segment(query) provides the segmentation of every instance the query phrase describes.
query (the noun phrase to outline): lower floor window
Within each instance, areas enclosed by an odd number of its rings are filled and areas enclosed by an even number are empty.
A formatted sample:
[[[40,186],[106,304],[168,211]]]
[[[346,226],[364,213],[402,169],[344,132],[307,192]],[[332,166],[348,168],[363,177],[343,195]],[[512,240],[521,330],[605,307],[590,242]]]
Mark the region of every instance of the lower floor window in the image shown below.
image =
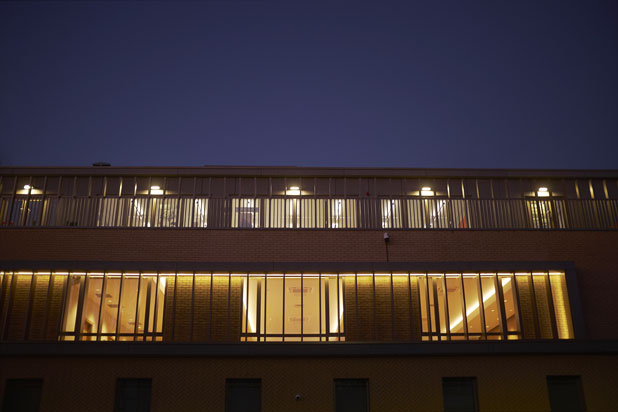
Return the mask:
[[[7,379],[5,384],[3,401],[2,406],[2,411],[12,411],[37,412],[40,410],[40,406],[43,384],[43,379]]]
[[[2,305],[0,313],[1,339],[5,341],[40,340],[125,341],[241,341],[245,342],[300,341],[425,341],[547,339],[572,339],[574,335],[565,273],[558,271],[539,272],[450,272],[436,273],[394,272],[390,273],[368,272],[233,273],[229,272],[0,272]]]
[[[335,412],[369,412],[369,400],[368,379],[334,379],[335,391]]]

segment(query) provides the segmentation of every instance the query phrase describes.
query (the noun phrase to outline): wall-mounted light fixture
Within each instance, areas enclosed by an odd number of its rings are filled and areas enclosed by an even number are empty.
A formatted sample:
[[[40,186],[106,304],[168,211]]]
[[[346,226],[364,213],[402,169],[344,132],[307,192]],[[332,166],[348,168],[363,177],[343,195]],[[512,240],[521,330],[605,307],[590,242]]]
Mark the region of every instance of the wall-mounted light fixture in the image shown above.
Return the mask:
[[[152,185],[150,189],[150,194],[153,195],[161,195],[163,194],[163,190],[161,190],[160,186],[156,185]]]
[[[421,195],[424,196],[433,196],[434,194],[434,192],[431,187],[427,186],[425,186],[421,188]]]
[[[300,188],[297,186],[290,186],[286,191],[286,195],[293,196],[297,196],[301,194]]]
[[[537,196],[540,197],[549,197],[550,195],[550,194],[547,187],[539,187],[537,192]]]
[[[23,189],[26,190],[31,190],[33,187],[31,185],[27,184],[23,186]]]

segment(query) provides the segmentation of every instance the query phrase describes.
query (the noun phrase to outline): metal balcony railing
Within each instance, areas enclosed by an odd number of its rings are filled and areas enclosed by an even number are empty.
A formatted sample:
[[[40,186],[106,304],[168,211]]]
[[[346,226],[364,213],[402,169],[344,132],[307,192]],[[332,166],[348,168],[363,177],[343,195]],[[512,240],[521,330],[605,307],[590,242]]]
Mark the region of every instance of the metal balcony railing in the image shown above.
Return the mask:
[[[495,199],[462,199],[427,197],[331,198],[321,197],[191,197],[163,196],[97,197],[55,197],[16,195],[0,198],[0,227],[127,227],[245,229],[553,229],[618,230],[618,200],[576,200],[557,198]]]

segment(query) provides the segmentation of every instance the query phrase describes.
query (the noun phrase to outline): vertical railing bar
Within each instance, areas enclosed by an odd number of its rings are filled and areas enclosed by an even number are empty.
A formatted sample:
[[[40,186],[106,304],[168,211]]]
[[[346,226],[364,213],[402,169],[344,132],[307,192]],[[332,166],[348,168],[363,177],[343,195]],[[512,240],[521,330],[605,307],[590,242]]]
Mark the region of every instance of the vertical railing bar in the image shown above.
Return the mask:
[[[245,310],[245,341],[248,341],[249,329],[248,314],[250,306],[249,295],[249,283],[250,281],[249,276],[249,272],[247,272],[246,280],[245,295],[245,305],[246,303]],[[241,320],[241,324],[242,326],[242,322]]]
[[[160,275],[159,271],[157,271],[155,288],[154,295],[154,308],[152,328],[152,341],[156,341],[157,336],[158,332],[157,327],[158,329],[158,302]],[[145,331],[146,333],[149,331]]]
[[[283,286],[282,290],[283,294],[282,299],[282,341],[285,342],[285,284],[286,274],[284,271],[282,280]]]
[[[134,333],[133,340],[137,342],[137,335],[138,331],[139,319],[140,296],[141,288],[142,273],[143,272],[139,271],[138,276],[138,283],[136,301],[136,305],[134,311]]]
[[[47,340],[48,322],[52,296],[53,292],[54,276],[54,272],[50,268],[50,280],[49,278],[45,304],[45,309],[43,323],[43,340]],[[2,308],[0,305],[0,312]],[[0,296],[2,295],[0,292]],[[6,277],[6,271],[5,274]]]
[[[555,308],[553,302],[553,296],[551,284],[548,271],[544,274],[544,278],[546,283],[546,292],[548,304],[550,315],[550,321],[552,330],[553,338],[555,340],[559,339],[557,327],[557,322],[555,314]]]
[[[145,278],[144,280],[147,286],[146,293],[146,301],[144,306],[145,310],[144,315],[144,321],[143,330],[139,340],[144,341],[148,341],[149,330],[152,326],[150,322],[151,307],[152,295],[152,279],[148,278],[148,279]]]
[[[101,289],[101,294],[99,306],[99,310],[97,322],[97,332],[96,341],[100,341],[101,333],[102,313],[104,309],[105,296],[106,292],[106,283],[107,277],[108,277],[106,272],[103,272],[103,277]]]
[[[375,275],[375,271],[372,272],[373,290],[373,335],[374,341],[377,341],[377,318],[376,297],[376,290]]]
[[[482,277],[480,271],[478,274],[477,289],[479,290],[477,291],[479,298],[479,312],[480,316],[481,326],[482,339],[485,340],[487,339],[487,335],[485,319],[484,304],[484,298],[482,286]]]
[[[192,283],[191,300],[191,307],[190,332],[189,341],[193,341],[194,332],[194,328],[195,306],[195,297],[196,277],[196,273],[197,272],[193,271]]]
[[[318,277],[318,288],[319,292],[318,296],[319,304],[319,336],[320,334],[319,340],[321,343],[322,339],[322,285],[321,272],[319,272]]]
[[[79,296],[77,304],[77,310],[75,322],[75,338],[76,342],[81,336],[82,320],[84,301],[85,297],[85,292],[89,282],[87,271],[83,277],[83,282],[80,276],[80,283]]]
[[[355,334],[356,332],[358,338],[359,334],[359,330],[360,332],[359,325],[359,315],[358,294],[358,272],[355,272]]]
[[[9,209],[9,213],[7,216],[7,221],[10,226],[12,221],[11,221],[15,204],[17,187],[18,178],[16,175],[13,180],[13,189],[11,193],[11,199]]]
[[[38,220],[38,226],[43,226],[43,219],[46,194],[48,177],[46,176],[45,175],[42,193],[40,201],[40,210]]]
[[[448,294],[446,278],[446,273],[443,273],[442,277],[442,281],[444,290],[445,308],[445,320],[446,326],[447,340],[451,341],[450,320],[449,306],[448,299]]]
[[[212,326],[213,316],[212,312],[213,302],[214,282],[213,284],[214,276],[214,274],[211,270],[210,283],[209,304],[209,323],[208,342],[212,341],[212,331],[213,327]]]
[[[534,276],[533,272],[530,272],[531,298],[532,296],[532,308],[534,317],[535,325],[535,329],[536,339],[541,339],[540,324],[540,320],[538,310],[534,280]]]
[[[521,317],[522,312],[519,297],[518,285],[517,281],[517,277],[515,272],[513,272],[512,284],[513,294],[515,302],[513,302],[518,327],[520,338],[523,338],[523,325]]]
[[[118,304],[116,320],[116,324],[115,339],[113,339],[117,342],[119,338],[120,320],[120,310],[121,310],[123,294],[122,294],[125,281],[125,272],[121,272],[120,283],[119,293]]]
[[[267,287],[268,273],[264,273],[264,315],[263,313],[264,321],[264,341],[266,342],[268,341],[267,334],[267,307],[268,309],[267,301],[268,291]]]
[[[410,327],[410,331],[409,340],[413,342],[413,329],[414,331],[413,322],[413,313],[412,302],[411,281],[411,275],[409,271],[408,274],[408,287],[409,311]],[[421,320],[421,336],[422,334],[422,318]],[[417,290],[418,288],[418,282],[417,284]]]
[[[439,341],[444,340],[441,338],[443,338],[440,325],[440,317],[439,315],[440,313],[438,297],[436,284],[435,277],[432,277],[432,293],[434,296],[434,312],[435,310],[434,316],[435,320],[437,337]]]
[[[464,334],[465,340],[469,340],[469,333],[467,319],[466,301],[465,296],[464,282],[463,273],[460,273],[460,285],[462,297],[461,304],[462,302],[462,320],[464,328]],[[492,191],[493,193],[493,188]]]
[[[338,327],[337,334],[337,341],[341,341],[341,326],[340,299],[340,293],[341,295],[340,286],[340,274],[341,273],[337,272],[337,323]]]
[[[17,226],[27,226],[28,216],[28,210],[30,202],[31,195],[33,188],[32,189],[33,182],[32,184],[33,177],[29,176],[28,184],[30,188],[27,192],[26,195],[25,202],[23,203],[23,207],[24,207],[23,211],[20,215],[20,222]]]
[[[304,327],[304,274],[302,270],[301,273],[301,333],[300,331],[301,337],[301,342],[303,341]]]
[[[63,339],[63,328],[64,320],[66,316],[66,302],[69,291],[70,279],[71,275],[71,271],[69,269],[66,276],[66,283],[62,300],[62,304],[59,318],[57,335],[61,341]]]
[[[227,316],[226,337],[226,341],[230,342],[231,326],[231,289],[232,283],[231,278],[232,280],[232,274],[230,270],[228,273],[228,277],[227,300]]]
[[[505,312],[504,297],[501,278],[499,276],[496,272],[495,277],[496,289],[498,293],[499,302],[497,302],[497,306],[502,325],[502,334],[503,340],[508,340],[508,328],[506,316]]]
[[[433,291],[433,285],[430,285],[429,278],[427,273],[425,273],[425,278],[426,300],[427,307],[426,310],[427,316],[428,334],[429,340],[432,341],[433,339],[433,324],[431,318],[432,317],[430,301],[430,290],[429,292],[430,286]],[[421,320],[421,341],[422,339],[422,318]],[[422,309],[421,311],[421,319],[422,317]],[[435,309],[435,302],[434,307]],[[419,293],[420,295],[420,290]]]
[[[27,304],[27,310],[24,328],[23,336],[24,340],[28,340],[29,332],[31,321],[32,314],[33,298],[36,291],[36,276],[33,270],[32,274]]]
[[[256,293],[256,328],[257,342],[261,342],[261,285],[262,284],[261,279],[257,278]]]
[[[390,275],[390,281],[391,303],[391,320],[392,324],[391,331],[391,339],[396,342],[395,313],[394,292],[393,278],[393,274],[391,270]]]
[[[176,327],[176,305],[177,301],[178,279],[178,272],[176,269],[174,276],[174,288],[172,304],[171,324],[172,324],[171,340],[174,341],[176,340],[175,331]]]
[[[325,293],[324,297],[325,319],[325,326],[326,338],[325,336],[326,341],[330,341],[330,284],[330,279],[326,278],[324,290]]]

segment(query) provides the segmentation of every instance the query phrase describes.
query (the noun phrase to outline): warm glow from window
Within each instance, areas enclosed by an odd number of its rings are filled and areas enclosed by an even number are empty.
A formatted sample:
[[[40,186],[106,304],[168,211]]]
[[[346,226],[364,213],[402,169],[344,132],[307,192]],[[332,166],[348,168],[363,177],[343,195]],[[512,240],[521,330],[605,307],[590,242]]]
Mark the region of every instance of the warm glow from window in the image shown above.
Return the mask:
[[[421,195],[424,196],[433,196],[434,194],[434,193],[431,187],[426,186],[421,188]]]

